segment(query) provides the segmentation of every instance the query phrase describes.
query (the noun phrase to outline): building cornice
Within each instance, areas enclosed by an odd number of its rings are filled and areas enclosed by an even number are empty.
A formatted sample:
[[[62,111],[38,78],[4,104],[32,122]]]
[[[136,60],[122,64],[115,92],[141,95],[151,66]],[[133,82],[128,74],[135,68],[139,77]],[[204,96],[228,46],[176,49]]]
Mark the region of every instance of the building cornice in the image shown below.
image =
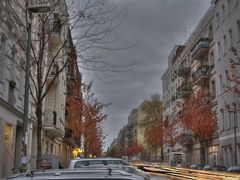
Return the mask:
[[[14,107],[8,103],[3,99],[0,97],[0,105],[4,106],[6,109],[13,113],[21,119],[23,118],[23,113],[18,110]]]

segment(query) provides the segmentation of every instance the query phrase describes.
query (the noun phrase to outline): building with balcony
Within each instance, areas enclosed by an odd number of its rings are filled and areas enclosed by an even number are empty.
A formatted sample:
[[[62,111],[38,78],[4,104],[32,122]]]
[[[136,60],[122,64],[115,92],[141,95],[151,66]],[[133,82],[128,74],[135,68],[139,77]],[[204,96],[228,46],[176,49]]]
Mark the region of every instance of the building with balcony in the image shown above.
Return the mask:
[[[222,164],[228,167],[240,163],[240,126],[238,121],[239,113],[238,111],[239,97],[234,90],[239,84],[234,83],[230,78],[232,73],[231,64],[239,58],[240,46],[240,4],[239,0],[212,0],[210,9],[205,14],[186,43],[184,48],[177,58],[172,58],[165,72],[162,77],[163,89],[163,101],[165,109],[164,114],[166,115],[171,114],[175,106],[174,100],[179,100],[184,101],[184,97],[187,97],[186,92],[186,83],[191,82],[193,92],[201,88],[205,88],[208,93],[207,101],[211,103],[213,111],[216,113],[218,121],[218,129],[213,138],[208,142],[206,158],[208,163],[213,163]],[[182,143],[182,151],[186,153],[187,163],[199,162],[199,143],[194,138],[190,140],[185,140],[189,143]],[[178,68],[178,78],[171,78],[177,66]],[[239,69],[237,65],[233,72],[239,77]],[[187,70],[182,68],[191,67],[190,77]],[[175,94],[180,94],[177,99],[173,98]],[[189,139],[189,134],[182,139]],[[188,63],[183,66],[183,61]],[[174,90],[177,85],[177,93]],[[178,149],[174,148],[175,152]]]
[[[207,53],[208,53],[210,45],[209,46],[210,42],[208,41],[211,41],[207,38],[200,38],[197,42],[193,48],[191,52],[193,60],[194,59],[202,59],[203,56]]]
[[[171,117],[171,119],[175,125],[175,136],[180,137],[174,147],[165,146],[164,154],[166,155],[172,151],[177,152],[185,153],[186,161],[187,164],[196,163],[200,163],[200,145],[191,132],[186,131],[184,127],[177,120],[178,114],[181,110],[181,106],[178,104],[182,104],[192,93],[196,91],[204,85],[209,90],[215,91],[214,71],[215,71],[214,51],[213,32],[213,10],[214,4],[212,4],[199,23],[184,45],[174,47],[171,52],[168,58],[168,67],[162,77],[163,94],[164,114],[165,119]],[[206,147],[206,152],[210,148],[214,147],[218,145],[218,137],[213,137],[208,143],[208,147]],[[206,154],[207,163],[211,163],[212,155],[209,153]]]
[[[0,3],[0,72],[0,148],[0,179],[10,175],[13,173],[12,169],[18,169],[21,165],[20,163],[21,155],[23,123],[23,111],[24,95],[25,73],[22,68],[23,68],[25,63],[26,39],[26,34],[24,26],[25,18],[24,13],[24,9],[19,8],[13,1],[2,0]],[[23,1],[19,1],[19,5],[23,5]],[[29,108],[31,109],[31,105]]]
[[[46,84],[46,89],[52,82],[52,84],[44,100],[44,111],[42,139],[42,159],[51,159],[54,163],[54,161],[58,162],[62,165],[66,166],[69,159],[70,159],[71,155],[72,146],[65,141],[64,142],[65,131],[66,125],[67,127],[66,112],[67,88],[67,82],[70,79],[67,77],[68,71],[67,65],[72,61],[76,63],[76,57],[72,59],[71,53],[75,52],[68,24],[62,22],[67,20],[65,16],[67,13],[67,8],[65,0],[60,0],[57,4],[49,2],[55,12],[51,13],[49,20],[49,27],[50,31],[48,35],[48,50],[46,58],[46,72],[49,70],[47,77]],[[78,70],[76,73],[71,75],[75,76],[79,75],[78,79],[82,79]],[[59,168],[54,166],[52,164],[52,168]],[[59,72],[60,69],[64,69],[60,73]],[[74,64],[75,69],[76,64]]]

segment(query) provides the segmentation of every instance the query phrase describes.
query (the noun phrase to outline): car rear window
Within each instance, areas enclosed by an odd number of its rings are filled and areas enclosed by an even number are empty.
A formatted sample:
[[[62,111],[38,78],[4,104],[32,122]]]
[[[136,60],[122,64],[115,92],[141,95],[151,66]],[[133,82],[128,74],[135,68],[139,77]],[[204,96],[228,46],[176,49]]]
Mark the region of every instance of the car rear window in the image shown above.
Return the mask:
[[[124,165],[128,165],[130,164],[124,161],[120,161],[120,164]]]
[[[77,161],[74,166],[74,168],[79,168],[84,166],[88,166],[88,161]]]

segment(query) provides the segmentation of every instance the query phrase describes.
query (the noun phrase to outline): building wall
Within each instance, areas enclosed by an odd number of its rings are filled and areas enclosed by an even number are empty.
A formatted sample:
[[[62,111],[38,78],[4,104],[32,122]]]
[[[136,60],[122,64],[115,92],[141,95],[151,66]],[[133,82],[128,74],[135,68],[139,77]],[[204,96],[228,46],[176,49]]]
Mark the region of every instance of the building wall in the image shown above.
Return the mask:
[[[177,115],[181,108],[179,104],[183,103],[185,98],[193,91],[197,90],[200,86],[193,84],[192,77],[193,74],[200,65],[205,63],[209,65],[209,57],[212,51],[214,44],[212,40],[213,33],[212,32],[213,6],[211,6],[200,21],[194,31],[190,36],[186,42],[182,45],[175,46],[171,52],[168,58],[168,67],[163,76],[162,75],[163,94],[164,114],[163,112],[165,118],[169,118],[172,120],[177,119]],[[197,161],[196,157],[200,157],[199,145],[196,141],[191,144],[187,143],[187,144],[178,143],[172,148],[166,145],[164,149],[166,155],[170,151],[178,151],[186,153],[186,163],[190,164],[191,163]],[[208,38],[211,40],[209,49],[204,58],[197,59],[192,57],[194,47],[198,42],[202,38]],[[183,132],[187,133],[186,129],[182,126],[180,122],[175,122],[175,136],[181,135]],[[183,75],[179,75],[179,72],[182,67],[192,69],[188,72]],[[182,87],[190,82],[190,90],[183,90]],[[209,80],[208,84],[209,86],[210,82]],[[202,60],[205,59],[205,62]],[[208,145],[211,146],[211,144]]]
[[[216,4],[214,10],[214,35],[216,57],[215,61],[216,65],[216,74],[217,96],[218,109],[219,129],[219,148],[220,152],[219,157],[220,163],[228,167],[234,164],[236,159],[238,165],[240,162],[240,125],[239,121],[240,113],[235,111],[234,103],[239,100],[229,88],[234,86],[234,83],[228,80],[227,73],[231,73],[230,63],[231,59],[236,59],[231,50],[232,45],[237,50],[239,55],[240,45],[240,37],[239,35],[240,31],[240,27],[238,27],[237,22],[240,21],[240,2],[236,0],[229,1],[219,0]],[[236,138],[237,142],[234,142],[234,115],[236,115]],[[236,143],[236,148],[237,156],[234,155],[235,147]],[[227,103],[230,107],[230,109],[225,108]]]
[[[0,70],[0,148],[1,146],[0,155],[0,178],[8,176],[12,174],[12,168],[18,169],[20,166],[21,144],[22,114],[23,109],[24,85],[24,78],[25,74],[23,70],[16,65],[16,63],[23,65],[25,57],[25,48],[23,44],[25,38],[25,34],[24,29],[21,25],[23,17],[22,10],[18,8],[12,9],[15,5],[14,3],[5,0],[0,2]],[[20,0],[19,3],[24,3]],[[19,24],[14,23],[18,22]]]
[[[232,45],[239,53],[240,47],[240,26],[238,22],[240,23],[240,2],[237,0],[219,0],[217,1],[212,1],[212,6],[204,16],[186,43],[185,42],[186,47],[183,51],[173,63],[172,64],[170,59],[168,67],[162,78],[163,84],[163,102],[165,106],[165,116],[171,113],[174,108],[174,102],[171,102],[172,98],[171,96],[176,93],[174,91],[177,79],[171,81],[172,73],[175,70],[174,63],[178,67],[182,60],[191,55],[191,50],[193,46],[201,36],[202,37],[208,30],[210,24],[212,24],[213,39],[210,44],[208,55],[206,62],[211,66],[209,86],[209,92],[211,93],[211,97],[213,108],[217,115],[218,121],[218,130],[212,139],[208,142],[207,155],[207,162],[210,163],[216,162],[224,165],[228,167],[234,164],[236,159],[238,165],[240,161],[240,146],[239,137],[240,133],[239,112],[236,111],[234,103],[239,100],[229,88],[234,86],[234,83],[229,81],[227,77],[230,73],[230,60],[235,58],[231,49]],[[197,155],[199,152],[197,144],[195,144],[191,151],[186,152],[192,155],[188,162],[198,162]],[[194,61],[190,58],[190,64],[193,72],[198,63],[192,64]],[[234,140],[234,130],[236,130],[236,142]],[[226,104],[230,106],[230,110],[226,108]],[[234,119],[236,123],[236,129],[234,127]],[[235,148],[236,146],[236,156],[234,155]]]

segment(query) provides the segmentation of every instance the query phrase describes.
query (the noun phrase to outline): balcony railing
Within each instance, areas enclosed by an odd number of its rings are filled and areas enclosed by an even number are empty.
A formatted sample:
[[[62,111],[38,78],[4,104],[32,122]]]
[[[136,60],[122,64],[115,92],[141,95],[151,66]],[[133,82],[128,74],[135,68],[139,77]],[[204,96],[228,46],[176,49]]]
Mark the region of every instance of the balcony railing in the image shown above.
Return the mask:
[[[192,144],[194,140],[194,135],[191,133],[184,133],[181,135],[180,142],[181,144],[185,145]]]
[[[210,77],[209,69],[209,65],[203,65],[199,67],[192,75],[192,79],[194,84],[198,84],[204,81]]]
[[[52,135],[56,137],[63,137],[64,135],[64,127],[65,129],[63,121],[59,118],[58,117],[57,113],[53,110],[46,110],[45,113],[44,124],[43,122],[44,128],[45,130]]]
[[[200,58],[207,52],[208,52],[209,48],[209,39],[207,38],[202,38],[204,39],[200,39],[196,44],[192,50],[191,53],[192,53],[192,57],[193,59]]]
[[[192,83],[188,82],[187,83],[183,83],[177,90],[177,96],[180,98],[184,98],[188,96],[192,91]]]
[[[50,24],[51,33],[50,31],[49,36],[49,40],[50,44],[53,49],[58,47],[60,46],[62,42],[61,37],[61,24],[60,20],[61,21],[59,17],[59,14],[55,13],[53,14],[53,18]]]
[[[189,67],[179,66],[177,73],[178,76],[181,77],[185,77],[189,75],[191,70],[191,67]]]

